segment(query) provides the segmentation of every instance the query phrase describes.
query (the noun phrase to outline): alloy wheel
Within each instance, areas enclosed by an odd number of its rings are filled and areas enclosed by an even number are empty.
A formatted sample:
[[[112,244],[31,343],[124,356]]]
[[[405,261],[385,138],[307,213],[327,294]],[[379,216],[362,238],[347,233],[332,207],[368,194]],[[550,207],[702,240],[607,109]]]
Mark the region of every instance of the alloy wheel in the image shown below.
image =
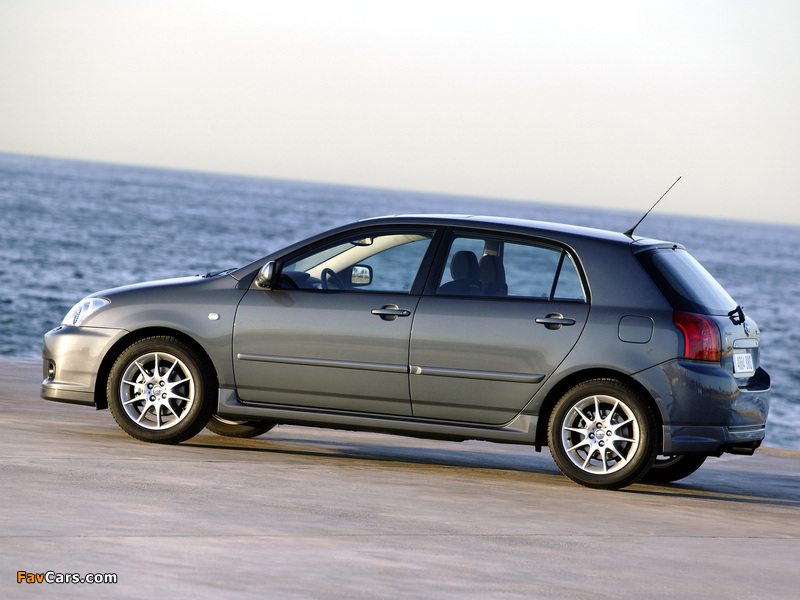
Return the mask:
[[[568,457],[575,466],[588,473],[597,474],[609,474],[618,471],[626,466],[635,455],[639,445],[640,437],[639,424],[631,408],[619,399],[606,395],[592,395],[584,398],[573,405],[563,423],[561,433],[561,440]]]
[[[125,413],[130,420],[141,427],[152,430],[164,430],[174,427],[186,418],[196,398],[195,381],[187,365],[175,356],[165,352],[150,352],[132,360],[123,373],[119,387],[119,393]]]

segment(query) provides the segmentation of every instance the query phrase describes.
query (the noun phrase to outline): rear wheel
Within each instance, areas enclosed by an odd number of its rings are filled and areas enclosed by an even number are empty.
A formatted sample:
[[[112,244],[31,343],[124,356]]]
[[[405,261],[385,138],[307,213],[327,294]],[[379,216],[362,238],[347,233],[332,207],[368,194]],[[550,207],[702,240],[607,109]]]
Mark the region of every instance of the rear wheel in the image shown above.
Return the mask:
[[[689,476],[702,466],[707,457],[704,455],[690,455],[658,456],[648,472],[641,478],[645,481],[657,483],[667,483],[679,480]]]
[[[206,428],[215,433],[222,436],[240,438],[252,438],[263,434],[269,431],[275,427],[276,423],[264,421],[244,421],[224,419],[214,414],[207,423]]]
[[[200,432],[208,421],[215,408],[216,384],[212,368],[205,359],[177,338],[167,336],[146,338],[131,345],[122,352],[113,365],[107,384],[107,393],[109,408],[118,425],[131,436],[142,441],[171,444],[185,441]]]
[[[655,420],[649,406],[634,389],[616,380],[598,379],[585,382],[574,387],[559,400],[551,415],[548,434],[550,450],[559,469],[572,480],[587,487],[606,489],[619,489],[640,479],[655,459],[657,438]]]

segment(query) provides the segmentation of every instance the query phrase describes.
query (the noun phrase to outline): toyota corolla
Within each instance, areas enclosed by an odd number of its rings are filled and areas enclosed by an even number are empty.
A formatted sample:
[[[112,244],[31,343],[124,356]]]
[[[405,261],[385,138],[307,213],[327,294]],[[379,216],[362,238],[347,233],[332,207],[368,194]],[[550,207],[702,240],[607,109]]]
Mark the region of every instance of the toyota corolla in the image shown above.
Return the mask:
[[[548,447],[559,469],[572,480],[590,487],[616,489],[642,479],[667,483],[688,476],[708,457],[728,452],[751,455],[764,439],[770,388],[769,376],[760,366],[760,335],[757,325],[681,244],[586,228],[506,218],[421,215],[369,219],[322,233],[237,269],[200,276],[125,286],[92,294],[75,305],[43,342],[43,398],[109,409],[120,428],[138,440],[161,443],[184,442],[206,427],[222,436],[255,437],[280,424],[372,431],[458,441],[470,439]]]

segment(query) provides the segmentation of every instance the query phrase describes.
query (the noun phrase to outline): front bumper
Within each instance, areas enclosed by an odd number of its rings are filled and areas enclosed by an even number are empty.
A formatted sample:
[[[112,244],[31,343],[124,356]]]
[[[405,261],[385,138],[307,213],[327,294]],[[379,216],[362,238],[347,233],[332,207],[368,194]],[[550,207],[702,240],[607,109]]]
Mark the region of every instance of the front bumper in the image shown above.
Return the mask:
[[[700,453],[717,456],[723,452],[750,453],[765,439],[770,393],[770,377],[761,367],[746,387],[739,387],[735,379],[718,365],[684,360],[673,360],[637,374],[636,379],[646,387],[657,401],[662,412],[663,428],[663,454]]]
[[[43,380],[41,388],[41,397],[50,400],[92,406],[96,405],[95,398],[95,390],[98,374],[103,360],[115,343],[129,332],[124,330],[104,328],[60,326],[45,334],[42,354],[43,360]]]

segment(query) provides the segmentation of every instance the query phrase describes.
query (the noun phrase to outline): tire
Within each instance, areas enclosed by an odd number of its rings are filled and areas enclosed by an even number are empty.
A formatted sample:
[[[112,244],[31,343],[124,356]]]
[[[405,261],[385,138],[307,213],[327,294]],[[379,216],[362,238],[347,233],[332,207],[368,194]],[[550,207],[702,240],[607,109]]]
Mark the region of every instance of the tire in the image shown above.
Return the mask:
[[[206,425],[206,428],[216,434],[227,437],[242,438],[250,438],[259,436],[269,431],[275,427],[276,423],[265,421],[241,421],[224,419],[214,414]]]
[[[618,489],[636,482],[647,472],[655,458],[657,450],[656,422],[649,404],[631,387],[612,379],[596,379],[579,384],[567,392],[554,407],[549,423],[548,438],[551,454],[562,473],[577,483],[591,488]]]
[[[693,473],[702,466],[707,457],[704,455],[700,455],[688,454],[690,455],[658,456],[649,470],[643,477],[643,481],[658,483],[670,483],[687,477]]]
[[[112,367],[107,384],[107,395],[109,408],[118,425],[127,433],[138,440],[155,443],[174,444],[191,438],[203,429],[216,408],[217,385],[212,366],[195,351],[177,338],[164,336],[146,338],[132,344],[121,353]]]

